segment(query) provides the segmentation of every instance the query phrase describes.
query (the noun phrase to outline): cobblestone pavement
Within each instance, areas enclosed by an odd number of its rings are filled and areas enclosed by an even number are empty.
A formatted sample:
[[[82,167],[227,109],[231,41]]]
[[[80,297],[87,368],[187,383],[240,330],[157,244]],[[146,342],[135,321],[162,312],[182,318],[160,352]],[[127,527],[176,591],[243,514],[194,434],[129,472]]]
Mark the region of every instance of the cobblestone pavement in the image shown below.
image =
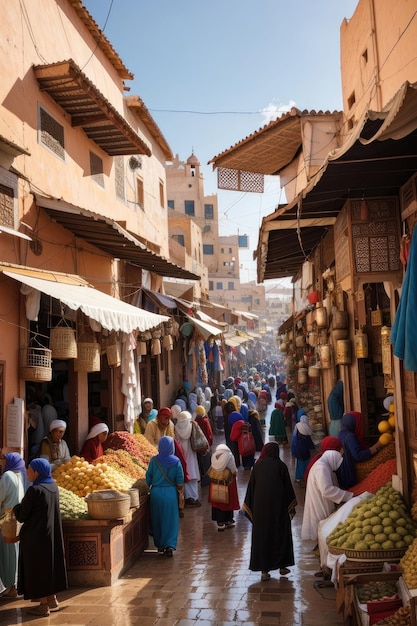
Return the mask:
[[[336,593],[334,588],[319,588],[315,585],[320,579],[313,575],[319,570],[318,558],[314,555],[312,542],[304,542],[299,538],[303,512],[304,490],[298,483],[295,487],[298,504],[293,524],[296,563],[286,577],[280,577],[278,572],[271,572],[271,580],[261,583],[259,573],[248,570],[251,534],[250,521],[236,511],[236,526],[220,534],[211,518],[207,486],[201,489],[201,507],[187,507],[180,522],[180,534],[178,548],[171,559],[157,553],[150,536],[149,547],[121,579],[111,587],[95,588],[72,588],[59,595],[61,610],[47,618],[36,618],[25,613],[31,603],[21,600],[0,602],[0,626],[9,626],[21,623],[81,626],[192,626],[264,625],[285,626],[341,626],[344,618],[336,612]],[[240,468],[238,473],[239,495],[242,504],[250,473]],[[290,475],[294,478],[294,465],[288,445],[281,448],[281,457],[289,466]],[[223,440],[217,435],[215,445]]]

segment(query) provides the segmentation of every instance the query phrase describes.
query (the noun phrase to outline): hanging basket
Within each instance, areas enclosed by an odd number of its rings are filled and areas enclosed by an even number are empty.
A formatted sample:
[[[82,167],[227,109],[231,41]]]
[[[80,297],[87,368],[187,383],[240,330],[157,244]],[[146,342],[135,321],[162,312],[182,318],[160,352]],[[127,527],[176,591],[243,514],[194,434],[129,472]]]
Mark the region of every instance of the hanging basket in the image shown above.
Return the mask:
[[[111,344],[106,346],[106,354],[108,365],[111,367],[119,367],[121,364],[121,355],[120,344],[119,343],[115,344]]]
[[[171,335],[165,335],[163,338],[162,342],[163,344],[163,348],[168,351],[172,351],[173,349],[173,339]]]
[[[147,353],[147,342],[145,341],[139,341],[137,345],[137,350],[139,355],[141,356],[145,356]]]
[[[162,336],[162,325],[160,325],[152,329],[151,330],[151,337],[153,340],[156,339],[160,339]]]
[[[151,352],[153,356],[155,356],[161,354],[161,343],[159,339],[152,339],[151,344]]]
[[[77,346],[78,350],[78,355],[74,362],[74,370],[77,372],[91,372],[100,371],[100,359],[101,351],[99,342],[83,342],[79,341]]]
[[[20,372],[21,378],[27,381],[38,382],[48,382],[52,380],[51,354],[51,350],[46,348],[29,346],[20,350]]]
[[[58,326],[50,329],[50,347],[52,354],[52,358],[57,359],[73,359],[77,358],[77,346],[75,330],[69,327],[62,326]]]
[[[105,349],[108,365],[111,367],[117,367],[121,365],[121,355],[120,342],[117,333],[114,331],[112,331],[105,341]]]
[[[175,319],[171,318],[168,321],[163,323],[165,336],[168,335],[178,337],[179,331],[179,325],[178,323]]]

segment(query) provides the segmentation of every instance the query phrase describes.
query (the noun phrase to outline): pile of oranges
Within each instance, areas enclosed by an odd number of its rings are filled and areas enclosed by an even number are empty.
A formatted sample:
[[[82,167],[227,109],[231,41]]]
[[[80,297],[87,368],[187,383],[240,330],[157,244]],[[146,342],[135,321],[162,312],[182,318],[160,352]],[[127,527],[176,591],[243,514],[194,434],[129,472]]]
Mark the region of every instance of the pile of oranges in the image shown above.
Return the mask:
[[[381,434],[379,438],[379,443],[382,445],[386,445],[391,442],[394,438],[395,424],[396,424],[395,417],[395,407],[393,402],[389,407],[388,419],[380,421],[378,424],[378,429]]]

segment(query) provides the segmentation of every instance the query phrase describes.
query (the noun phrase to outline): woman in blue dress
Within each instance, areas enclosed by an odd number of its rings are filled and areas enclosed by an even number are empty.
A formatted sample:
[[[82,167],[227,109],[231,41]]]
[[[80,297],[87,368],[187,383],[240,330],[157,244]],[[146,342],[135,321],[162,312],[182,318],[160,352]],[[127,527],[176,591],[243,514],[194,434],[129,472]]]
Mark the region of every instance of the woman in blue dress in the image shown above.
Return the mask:
[[[151,458],[146,475],[146,483],[151,487],[150,500],[151,523],[154,543],[160,553],[164,553],[167,557],[172,557],[177,545],[179,526],[178,499],[177,491],[183,490],[184,482],[184,473],[179,459],[174,453],[174,441],[172,437],[164,436],[158,442],[158,454]]]
[[[24,461],[18,453],[7,453],[0,456],[0,472],[1,476],[0,485],[0,515],[4,515],[7,509],[12,508],[22,500],[26,489],[26,469]],[[0,597],[9,598],[17,598],[17,593],[16,585],[17,579],[17,568],[19,543],[6,543],[0,532],[0,576],[5,588]]]

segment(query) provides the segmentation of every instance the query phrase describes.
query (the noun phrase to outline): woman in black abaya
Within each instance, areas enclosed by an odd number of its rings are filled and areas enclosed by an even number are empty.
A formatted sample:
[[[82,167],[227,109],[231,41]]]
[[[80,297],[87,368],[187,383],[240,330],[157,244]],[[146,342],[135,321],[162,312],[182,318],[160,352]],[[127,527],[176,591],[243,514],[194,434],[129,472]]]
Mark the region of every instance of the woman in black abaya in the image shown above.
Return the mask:
[[[243,506],[243,510],[252,523],[252,539],[249,569],[253,571],[261,571],[261,580],[265,581],[270,579],[269,571],[279,569],[282,576],[289,573],[288,567],[294,565],[294,557],[291,524],[291,520],[295,513],[296,499],[287,466],[281,460],[279,456],[279,446],[277,442],[270,442],[264,445],[260,456],[252,470]]]

